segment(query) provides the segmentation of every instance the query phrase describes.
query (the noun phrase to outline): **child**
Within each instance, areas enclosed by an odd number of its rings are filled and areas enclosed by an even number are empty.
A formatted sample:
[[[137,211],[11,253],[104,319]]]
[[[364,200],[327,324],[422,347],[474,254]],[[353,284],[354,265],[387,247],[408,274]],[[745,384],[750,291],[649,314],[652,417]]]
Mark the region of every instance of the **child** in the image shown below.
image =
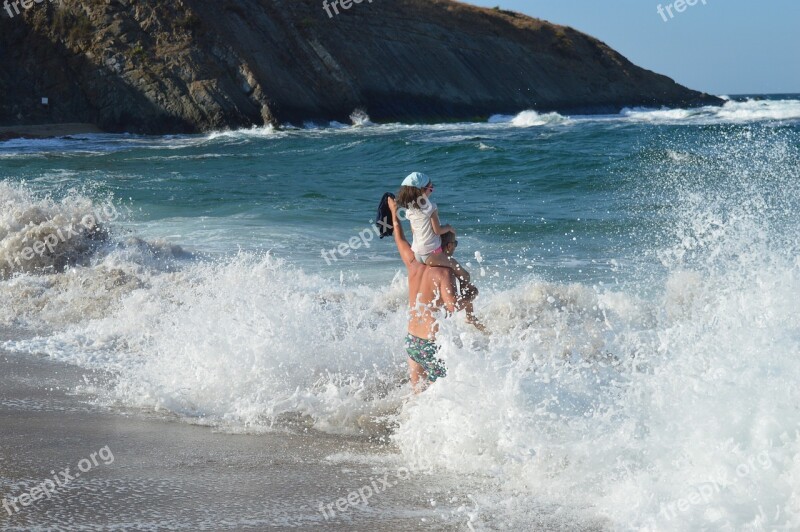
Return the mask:
[[[403,182],[397,197],[397,205],[407,210],[406,218],[410,221],[413,235],[412,249],[417,261],[428,266],[446,267],[453,269],[457,276],[468,283],[470,276],[457,261],[443,252],[441,235],[450,232],[455,236],[455,231],[451,225],[440,225],[437,205],[428,199],[434,190],[433,183],[426,175],[418,172],[412,172]]]

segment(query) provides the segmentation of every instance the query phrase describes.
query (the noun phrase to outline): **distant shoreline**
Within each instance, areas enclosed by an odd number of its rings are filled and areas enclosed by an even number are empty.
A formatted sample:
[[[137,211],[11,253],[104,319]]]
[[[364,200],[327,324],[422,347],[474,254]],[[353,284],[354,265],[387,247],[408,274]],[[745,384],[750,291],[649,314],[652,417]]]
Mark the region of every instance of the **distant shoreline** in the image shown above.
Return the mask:
[[[4,141],[21,138],[26,139],[42,139],[60,137],[77,134],[98,133],[104,133],[101,129],[94,125],[89,123],[62,123],[59,124],[24,125],[0,127],[0,141]]]
[[[71,135],[108,133],[92,123],[71,122],[73,123],[53,123],[33,125],[0,126],[0,142],[18,139],[45,139],[63,137]],[[729,94],[721,96],[727,100],[737,102],[744,102],[748,100],[763,101],[800,100],[800,93],[755,93],[751,94]],[[387,124],[398,123],[410,125],[432,125],[452,123],[463,123],[464,119],[455,119],[448,121],[408,121],[389,122],[375,121],[375,124]],[[567,116],[591,116],[602,113],[597,109],[593,112],[561,112],[556,110],[528,109],[540,114],[555,112]],[[466,122],[480,123],[489,121],[491,117],[504,114],[499,112],[486,116],[474,117]],[[276,125],[277,128],[293,128],[298,126],[289,122]],[[203,134],[215,132],[235,130],[226,128],[215,129],[195,134]],[[265,127],[254,123],[241,129]],[[660,110],[664,107],[643,107],[642,109]],[[669,109],[689,109],[689,107],[665,107]],[[619,110],[609,111],[609,114],[618,114]],[[514,115],[527,111],[523,110],[512,114]],[[122,133],[115,130],[114,133]]]

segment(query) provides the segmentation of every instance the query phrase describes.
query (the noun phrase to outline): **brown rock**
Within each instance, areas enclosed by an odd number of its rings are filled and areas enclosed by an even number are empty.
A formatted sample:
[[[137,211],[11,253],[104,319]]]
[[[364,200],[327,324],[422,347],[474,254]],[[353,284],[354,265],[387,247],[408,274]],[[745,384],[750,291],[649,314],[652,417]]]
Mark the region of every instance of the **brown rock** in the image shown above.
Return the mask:
[[[62,0],[61,5],[44,2],[11,19],[0,17],[0,125],[87,121],[107,130],[152,133],[175,133],[311,120],[347,120],[354,109],[365,109],[374,121],[445,121],[485,118],[494,113],[514,113],[527,109],[573,113],[614,112],[625,106],[687,106],[722,103],[718,98],[684,88],[667,77],[639,68],[601,42],[578,31],[514,13],[475,7],[447,0],[376,0],[355,5],[330,19],[319,0],[176,0],[172,2],[147,2]],[[43,108],[40,97],[49,97],[50,105]]]

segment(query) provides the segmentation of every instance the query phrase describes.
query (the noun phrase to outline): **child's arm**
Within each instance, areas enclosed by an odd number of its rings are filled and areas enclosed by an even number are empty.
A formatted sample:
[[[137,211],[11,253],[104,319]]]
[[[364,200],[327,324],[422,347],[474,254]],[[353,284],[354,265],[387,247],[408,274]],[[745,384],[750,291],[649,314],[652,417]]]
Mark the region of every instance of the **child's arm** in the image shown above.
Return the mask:
[[[455,234],[455,230],[452,226],[448,224],[443,226],[440,225],[440,221],[438,215],[438,211],[434,211],[431,216],[431,226],[435,234],[440,235],[444,234],[448,232]]]
[[[451,260],[455,263],[454,272],[458,278],[462,281],[466,283],[471,283],[471,277],[468,271],[463,268],[456,260],[451,257]]]

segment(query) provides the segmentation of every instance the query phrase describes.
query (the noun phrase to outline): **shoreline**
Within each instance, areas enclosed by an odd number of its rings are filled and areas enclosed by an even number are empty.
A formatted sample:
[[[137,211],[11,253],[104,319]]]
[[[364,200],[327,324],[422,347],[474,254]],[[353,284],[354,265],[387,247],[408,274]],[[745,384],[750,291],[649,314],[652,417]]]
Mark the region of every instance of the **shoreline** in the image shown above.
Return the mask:
[[[97,134],[105,132],[93,124],[87,123],[57,123],[55,124],[25,125],[0,127],[0,142],[17,139],[44,139],[61,137],[80,134]]]
[[[507,519],[472,496],[494,491],[493,479],[410,469],[391,446],[314,431],[234,434],[182,421],[173,415],[130,408],[111,408],[97,405],[90,396],[73,393],[75,386],[106,377],[85,369],[53,361],[44,356],[11,354],[0,349],[0,448],[0,530],[26,531],[32,529],[86,530],[113,529],[136,530],[368,530],[377,532],[491,530]],[[546,531],[597,532],[608,529],[604,519],[572,517],[570,509],[528,500],[531,505],[522,522]],[[74,477],[51,490],[51,498],[35,490],[55,478],[59,483],[68,476]],[[357,498],[368,486],[376,488],[365,504]],[[23,507],[23,495],[40,496]],[[15,499],[19,512],[4,502],[8,499]]]
[[[70,392],[93,372],[40,357],[0,352],[0,467],[0,529],[25,530],[32,528],[85,528],[254,530],[295,529],[348,530],[460,530],[466,528],[469,516],[458,508],[470,501],[442,483],[442,475],[412,475],[370,498],[367,505],[351,504],[346,511],[324,518],[318,504],[335,504],[339,499],[398,469],[399,457],[388,446],[316,432],[297,433],[231,434],[184,422],[167,415],[131,409],[111,409],[95,405],[90,398]],[[72,475],[91,457],[97,464],[46,498],[32,490],[69,467]],[[40,495],[40,499],[22,508],[19,496],[28,493]],[[1,506],[5,498],[18,498],[19,513]],[[96,459],[98,450],[105,449],[114,456],[111,462]],[[434,499],[440,502],[435,508],[429,502]]]

